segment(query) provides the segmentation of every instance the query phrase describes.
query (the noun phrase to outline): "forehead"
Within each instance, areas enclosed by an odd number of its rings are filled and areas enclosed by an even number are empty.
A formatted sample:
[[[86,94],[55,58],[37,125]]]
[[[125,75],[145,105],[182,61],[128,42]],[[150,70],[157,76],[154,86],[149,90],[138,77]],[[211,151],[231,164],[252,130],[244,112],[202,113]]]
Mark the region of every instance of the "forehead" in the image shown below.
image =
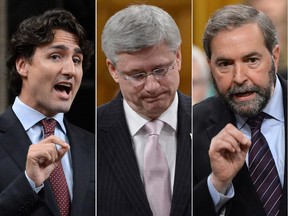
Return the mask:
[[[54,37],[52,43],[61,43],[59,42],[65,43],[77,45],[79,45],[79,41],[77,36],[75,34],[59,29],[55,29],[57,30],[53,30]]]
[[[226,56],[232,56],[236,54],[247,54],[248,52],[252,52],[263,51],[264,48],[268,51],[266,47],[264,37],[262,32],[259,27],[256,23],[252,23],[248,24],[245,24],[239,27],[228,30],[224,30],[219,32],[211,41],[211,49],[212,57],[216,55],[217,56],[221,55]]]
[[[119,67],[132,68],[140,68],[151,65],[156,65],[169,63],[173,58],[175,54],[169,48],[166,44],[162,43],[163,44],[152,46],[153,47],[148,47],[133,53],[122,53],[118,55],[118,59],[117,64]]]

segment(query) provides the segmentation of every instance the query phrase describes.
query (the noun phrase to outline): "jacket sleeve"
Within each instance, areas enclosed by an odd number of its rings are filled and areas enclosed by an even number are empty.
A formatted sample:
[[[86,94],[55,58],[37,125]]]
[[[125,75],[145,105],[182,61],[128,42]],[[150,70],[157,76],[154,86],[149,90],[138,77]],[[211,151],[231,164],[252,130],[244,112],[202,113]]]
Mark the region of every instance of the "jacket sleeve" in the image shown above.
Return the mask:
[[[24,172],[21,174],[12,182],[10,184],[7,188],[0,193],[0,215],[29,215],[29,213],[35,206],[40,200],[38,195],[34,192],[29,183],[24,173]]]
[[[207,179],[204,179],[196,185],[194,185],[193,192],[193,215],[196,216],[202,216],[204,215],[215,216],[217,215],[215,209],[213,201],[209,192],[209,191],[207,183]]]

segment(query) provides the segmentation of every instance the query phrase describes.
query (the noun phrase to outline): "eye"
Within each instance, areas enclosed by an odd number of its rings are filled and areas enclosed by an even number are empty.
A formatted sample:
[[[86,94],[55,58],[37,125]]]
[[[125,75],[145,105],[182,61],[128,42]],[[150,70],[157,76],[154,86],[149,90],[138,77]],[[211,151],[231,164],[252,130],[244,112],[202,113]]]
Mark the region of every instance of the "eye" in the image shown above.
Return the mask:
[[[146,77],[146,73],[142,72],[143,73],[137,73],[130,76],[132,79],[137,80],[141,80],[145,78]]]
[[[256,63],[259,59],[255,57],[252,57],[248,59],[248,62],[251,63]]]
[[[82,62],[82,58],[75,56],[77,57],[73,57],[73,62],[76,64],[81,64]]]
[[[223,62],[219,62],[217,65],[218,67],[222,68],[229,67],[227,66],[231,65],[231,63],[227,61],[221,61]]]
[[[165,74],[167,69],[165,68],[161,68],[153,70],[153,74],[157,76],[157,75],[160,76],[164,74]]]
[[[61,55],[54,53],[55,54],[51,54],[49,58],[53,60],[56,60],[61,59]]]
[[[231,65],[233,65],[233,61],[227,60],[221,60],[216,62],[216,66],[221,73],[225,73],[230,71]]]

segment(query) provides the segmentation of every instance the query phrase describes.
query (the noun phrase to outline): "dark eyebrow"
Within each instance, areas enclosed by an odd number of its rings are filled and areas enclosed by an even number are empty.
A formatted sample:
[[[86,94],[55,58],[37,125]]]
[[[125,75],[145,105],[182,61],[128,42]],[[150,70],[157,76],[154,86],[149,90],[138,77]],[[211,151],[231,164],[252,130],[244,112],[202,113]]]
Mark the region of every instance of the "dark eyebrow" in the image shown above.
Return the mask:
[[[215,63],[225,61],[231,61],[231,59],[223,57],[218,57],[215,59]]]
[[[51,49],[57,49],[64,50],[68,50],[68,47],[64,45],[54,45],[48,48]],[[82,48],[77,47],[79,48],[75,48],[74,51],[76,53],[83,54],[82,50],[80,49]]]
[[[258,52],[254,51],[253,51],[249,53],[248,54],[243,56],[242,59],[246,59],[254,56],[258,56],[260,57],[263,55]],[[231,61],[233,60],[225,57],[220,57],[222,56],[218,57],[215,59],[215,63],[223,61]]]
[[[263,55],[255,51],[252,52],[247,54],[248,55],[243,56],[242,60],[243,59],[245,59],[255,56],[263,57],[261,56]]]

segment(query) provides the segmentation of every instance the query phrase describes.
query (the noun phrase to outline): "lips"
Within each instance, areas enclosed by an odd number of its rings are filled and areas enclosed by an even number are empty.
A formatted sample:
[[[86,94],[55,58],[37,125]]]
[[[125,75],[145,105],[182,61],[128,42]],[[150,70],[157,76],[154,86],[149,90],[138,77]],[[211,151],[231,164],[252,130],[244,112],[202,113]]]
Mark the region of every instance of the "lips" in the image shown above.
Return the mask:
[[[255,95],[255,92],[253,91],[247,91],[243,92],[240,92],[231,94],[231,95],[234,99],[235,100],[241,101],[245,101],[253,99]]]
[[[54,87],[54,88],[58,94],[62,97],[67,98],[70,94],[72,90],[72,85],[73,87],[72,83],[66,82],[61,82],[57,83]]]
[[[163,95],[166,93],[161,93],[156,95],[150,96],[152,95],[148,96],[147,95],[142,98],[147,102],[150,103],[161,100],[162,97],[163,99]]]
[[[244,92],[234,93],[233,96],[241,97],[245,97],[250,95],[254,93],[255,92],[250,91],[248,92]]]

